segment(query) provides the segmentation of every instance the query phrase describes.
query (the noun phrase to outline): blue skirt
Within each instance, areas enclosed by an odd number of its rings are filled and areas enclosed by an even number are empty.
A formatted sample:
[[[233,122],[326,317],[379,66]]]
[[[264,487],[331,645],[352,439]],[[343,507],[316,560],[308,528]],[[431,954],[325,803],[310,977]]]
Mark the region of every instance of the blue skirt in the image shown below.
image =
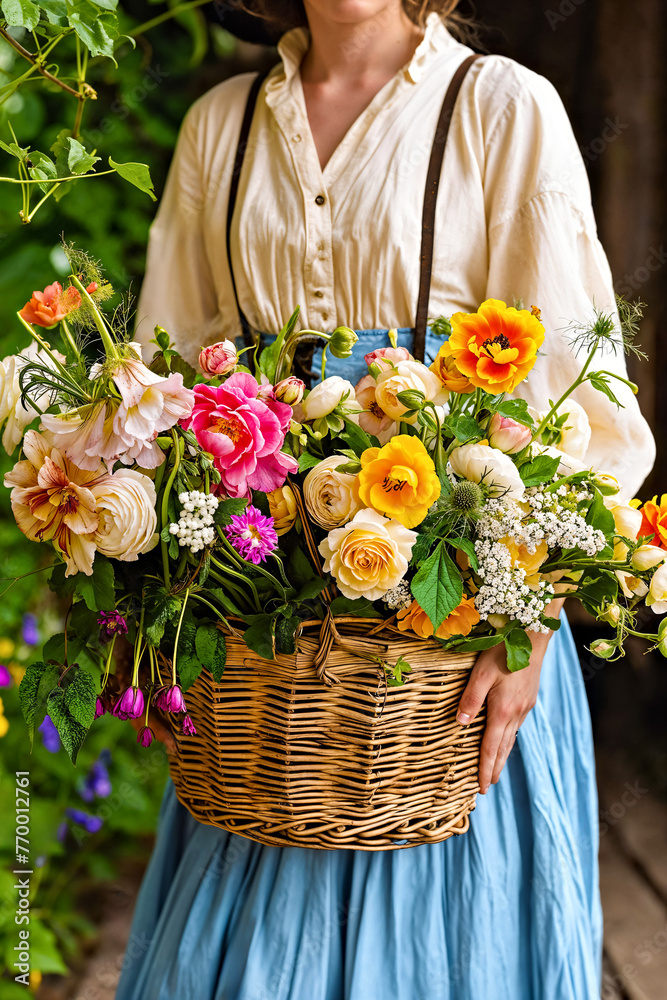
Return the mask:
[[[385,852],[267,847],[196,821],[178,801],[170,780],[162,803],[155,849],[141,887],[116,1000],[598,1000],[600,991],[602,925],[597,872],[598,821],[591,723],[579,662],[566,619],[548,645],[537,704],[525,720],[499,782],[480,798],[467,833],[438,844]],[[360,342],[350,360],[327,359],[327,375],[339,374],[354,383],[366,372],[362,354],[389,343],[385,331],[360,331]],[[434,357],[442,341],[427,332],[427,363]],[[399,330],[399,345],[410,347],[410,330]]]
[[[566,620],[548,646],[537,704],[524,723],[499,782],[479,798],[468,833],[441,843],[386,852],[332,851],[269,847],[197,822],[177,800],[170,780],[163,800],[155,849],[140,891],[116,1000],[596,1000],[600,994],[601,926],[597,871],[598,821],[590,718],[579,663]]]

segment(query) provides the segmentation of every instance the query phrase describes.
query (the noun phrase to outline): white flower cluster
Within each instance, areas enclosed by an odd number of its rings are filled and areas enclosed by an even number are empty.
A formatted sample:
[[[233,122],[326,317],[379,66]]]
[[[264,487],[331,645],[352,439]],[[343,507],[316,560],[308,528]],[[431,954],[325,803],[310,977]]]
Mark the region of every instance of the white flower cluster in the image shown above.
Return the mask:
[[[506,615],[512,620],[519,621],[528,631],[545,632],[549,630],[540,622],[540,615],[553,596],[553,587],[545,581],[540,581],[534,588],[525,584],[526,574],[524,569],[512,566],[512,557],[507,545],[485,538],[475,541],[475,549],[479,565],[479,575],[484,581],[475,598],[475,605],[482,619],[487,619],[490,614]]]
[[[178,545],[183,546],[188,546],[193,553],[200,551],[204,547],[213,543],[215,539],[214,514],[220,502],[215,496],[196,491],[180,493],[178,498],[183,507],[177,523],[170,524],[169,532],[178,537]]]
[[[396,586],[385,593],[383,600],[389,609],[397,611],[409,607],[413,600],[409,585],[404,579]]]

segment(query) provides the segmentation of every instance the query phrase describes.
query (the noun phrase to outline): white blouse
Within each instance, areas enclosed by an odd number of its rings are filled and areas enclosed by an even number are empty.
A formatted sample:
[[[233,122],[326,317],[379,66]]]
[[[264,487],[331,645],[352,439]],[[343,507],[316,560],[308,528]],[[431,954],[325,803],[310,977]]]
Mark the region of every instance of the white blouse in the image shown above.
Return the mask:
[[[339,324],[358,329],[414,326],[418,288],[422,203],[430,148],[444,94],[456,68],[472,50],[454,40],[437,14],[431,14],[414,57],[388,82],[356,120],[322,171],[309,127],[299,68],[309,40],[306,28],[286,32],[278,46],[282,62],[273,69],[259,96],[240,181],[232,235],[232,259],[240,302],[252,327],[260,331],[277,332],[298,303],[303,327],[331,331]],[[540,410],[560,396],[582,364],[571,350],[567,326],[616,307],[610,269],[597,235],[586,170],[560,97],[548,81],[505,57],[487,56],[472,66],[461,90],[449,134],[438,199],[429,316],[474,310],[487,297],[539,306],[547,333],[536,367],[518,391]],[[193,104],[184,120],[162,201],[150,233],[147,269],[137,311],[137,339],[147,344],[157,323],[167,328],[184,356],[194,362],[202,345],[241,333],[225,247],[226,210],[233,161],[246,99],[254,74],[241,74],[218,85]],[[588,385],[576,392],[592,423],[588,462],[619,477],[626,495],[634,495],[653,465],[655,442],[629,388],[615,381],[614,390],[625,406],[620,410]],[[607,350],[598,365],[626,375],[623,355]]]

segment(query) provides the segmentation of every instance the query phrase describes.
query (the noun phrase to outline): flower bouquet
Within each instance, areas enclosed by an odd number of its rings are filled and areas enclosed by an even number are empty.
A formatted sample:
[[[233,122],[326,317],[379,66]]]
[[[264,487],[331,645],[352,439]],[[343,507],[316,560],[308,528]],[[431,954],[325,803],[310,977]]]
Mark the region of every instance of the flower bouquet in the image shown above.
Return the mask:
[[[66,631],[49,639],[21,682],[21,704],[30,735],[48,713],[73,763],[93,721],[103,713],[142,721],[137,742],[151,744],[150,706],[169,718],[179,745],[172,771],[179,796],[197,817],[272,843],[383,848],[441,839],[464,829],[475,798],[481,720],[465,730],[455,722],[455,709],[477,651],[503,643],[510,671],[528,664],[532,632],[559,628],[548,607],[556,596],[573,595],[598,619],[615,627],[615,636],[593,644],[597,656],[619,657],[643,601],[659,614],[667,610],[667,500],[619,502],[617,481],[583,462],[590,435],[586,414],[570,394],[586,381],[614,400],[613,373],[592,369],[601,343],[630,343],[632,322],[618,332],[613,317],[601,314],[575,337],[585,355],[580,374],[560,399],[535,412],[512,394],[529,374],[546,336],[538,312],[488,299],[476,312],[432,321],[443,345],[429,368],[395,345],[365,355],[368,373],[355,385],[325,372],[326,356],[349,357],[357,336],[344,326],[329,334],[297,329],[297,309],[270,347],[244,358],[228,340],[202,349],[198,372],[183,359],[159,326],[148,358],[124,332],[123,315],[100,308],[110,290],[94,262],[70,248],[70,281],[39,291],[17,315],[33,343],[0,365],[0,417],[5,451],[22,453],[5,480],[16,522],[28,538],[50,545],[49,586],[67,604]],[[302,340],[322,343],[322,381],[309,391],[291,372],[295,349]],[[113,657],[120,640],[131,648],[130,677],[120,686]],[[648,638],[663,651],[664,628]]]

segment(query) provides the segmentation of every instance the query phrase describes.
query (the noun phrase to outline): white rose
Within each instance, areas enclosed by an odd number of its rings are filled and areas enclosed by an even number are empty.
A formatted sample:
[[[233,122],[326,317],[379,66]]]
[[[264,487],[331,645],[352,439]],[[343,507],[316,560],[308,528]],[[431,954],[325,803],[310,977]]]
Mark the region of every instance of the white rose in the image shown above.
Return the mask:
[[[663,563],[656,571],[653,576],[650,583],[649,593],[646,602],[656,614],[664,614],[667,610],[667,564]]]
[[[309,471],[304,481],[303,488],[304,498],[309,514],[317,524],[328,530],[340,527],[350,520],[360,507],[357,496],[356,487],[357,476],[337,471],[339,467],[349,463],[349,458],[339,455],[325,459]]]
[[[560,451],[577,460],[583,460],[587,452],[591,436],[591,429],[588,416],[584,408],[572,398],[568,398],[558,409],[555,416],[558,417],[567,414],[559,439],[555,446]]]
[[[451,454],[449,461],[452,469],[458,477],[482,484],[489,489],[489,496],[516,500],[520,500],[524,493],[524,486],[516,466],[509,456],[498,450],[487,445],[471,443],[455,448]]]
[[[99,518],[99,525],[94,538],[97,549],[106,556],[123,561],[136,561],[139,555],[151,550],[158,541],[156,533],[157,518],[155,509],[156,497],[154,485],[148,477],[133,470],[123,469],[105,477],[90,489],[96,499],[96,512]]]
[[[324,570],[333,575],[342,594],[351,599],[362,597],[372,600],[380,599],[389,590],[397,586],[406,574],[417,533],[404,527],[400,522],[386,518],[371,509],[365,509],[358,512],[346,526],[330,531],[328,536],[320,543],[319,550],[325,559]]]
[[[394,420],[400,420],[409,409],[397,400],[398,394],[407,390],[415,390],[423,394],[426,399],[438,405],[445,404],[450,394],[435,373],[418,361],[401,361],[393,367],[389,367],[379,372],[375,394],[376,402],[385,413]],[[416,413],[408,422],[413,423],[418,419]]]
[[[343,397],[347,395],[346,402],[355,402],[354,388],[350,382],[339,376],[331,376],[315,386],[303,400],[301,404],[304,420],[311,421],[328,415],[339,405]]]

